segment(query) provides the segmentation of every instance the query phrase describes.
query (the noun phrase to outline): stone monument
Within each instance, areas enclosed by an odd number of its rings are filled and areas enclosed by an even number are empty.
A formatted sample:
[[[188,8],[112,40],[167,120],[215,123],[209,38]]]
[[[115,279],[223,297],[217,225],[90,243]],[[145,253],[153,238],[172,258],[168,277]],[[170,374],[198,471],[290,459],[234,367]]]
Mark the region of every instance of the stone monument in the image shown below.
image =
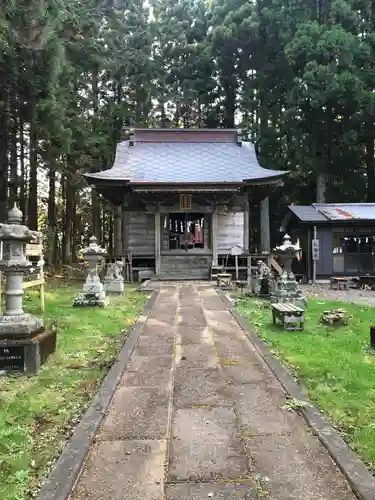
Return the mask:
[[[106,304],[106,296],[103,284],[101,283],[98,271],[98,264],[102,261],[106,254],[106,250],[102,248],[98,245],[96,237],[92,236],[89,240],[89,246],[82,251],[83,258],[88,264],[88,274],[85,283],[81,292],[79,292],[74,301],[73,305],[77,307],[86,307],[95,306],[104,307]]]
[[[299,243],[292,245],[290,235],[285,234],[282,245],[276,247],[274,251],[280,258],[281,263],[283,266],[283,274],[275,281],[275,289],[270,298],[272,303],[288,302],[304,309],[307,304],[307,299],[303,295],[296,280],[291,267],[293,259],[300,255],[301,249],[298,244]]]
[[[51,353],[55,352],[56,344],[56,331],[48,330],[44,328],[42,319],[36,317],[23,311],[23,287],[24,275],[29,272],[31,264],[26,257],[26,244],[41,237],[41,233],[30,230],[22,224],[23,213],[16,206],[8,212],[8,224],[0,223],[0,239],[3,243],[3,256],[0,262],[0,270],[5,277],[5,308],[4,313],[0,315],[0,371],[11,372],[19,372],[27,374],[35,374]]]
[[[107,263],[106,274],[104,280],[104,287],[106,294],[123,295],[124,291],[124,287],[123,270],[124,265],[122,260],[116,260],[112,259]]]

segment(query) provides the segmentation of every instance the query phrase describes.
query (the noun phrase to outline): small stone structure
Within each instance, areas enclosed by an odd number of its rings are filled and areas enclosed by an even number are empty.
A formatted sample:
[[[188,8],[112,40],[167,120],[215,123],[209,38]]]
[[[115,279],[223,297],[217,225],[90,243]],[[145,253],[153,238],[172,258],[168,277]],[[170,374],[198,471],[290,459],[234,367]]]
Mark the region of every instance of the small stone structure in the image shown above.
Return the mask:
[[[111,259],[107,264],[106,273],[104,280],[104,289],[107,294],[119,295],[123,295],[124,291],[124,285],[123,272],[124,264],[122,260],[115,260]]]
[[[328,325],[336,326],[340,326],[340,325],[344,326],[348,324],[349,318],[349,317],[346,310],[341,308],[336,308],[338,309],[328,310],[324,311],[322,316],[321,317],[321,322]]]
[[[294,258],[299,254],[301,250],[298,244],[292,245],[290,236],[287,233],[284,237],[282,245],[275,248],[274,252],[279,256],[284,269],[282,274],[275,282],[275,289],[271,295],[271,303],[282,303],[286,302],[294,304],[300,308],[305,309],[307,304],[307,299],[303,296],[292,270],[291,265]]]
[[[43,325],[43,320],[23,311],[23,285],[24,275],[29,272],[31,264],[26,255],[26,244],[41,237],[40,233],[30,230],[22,224],[23,213],[15,206],[8,212],[8,224],[0,223],[0,239],[3,243],[3,258],[0,262],[0,271],[4,274],[6,282],[5,293],[5,311],[0,316],[0,371],[11,372],[19,372],[29,374],[35,374],[51,353],[55,351],[56,345],[56,331],[46,330]]]
[[[273,289],[274,278],[270,268],[261,260],[257,260],[257,267],[253,290],[254,294],[261,297],[268,297]]]
[[[96,237],[92,236],[89,241],[89,246],[82,251],[83,259],[88,262],[88,272],[86,280],[82,290],[76,297],[73,305],[77,307],[86,307],[95,306],[104,307],[106,304],[106,295],[103,284],[100,280],[98,272],[98,264],[102,261],[106,254],[106,250],[102,248],[98,245]]]

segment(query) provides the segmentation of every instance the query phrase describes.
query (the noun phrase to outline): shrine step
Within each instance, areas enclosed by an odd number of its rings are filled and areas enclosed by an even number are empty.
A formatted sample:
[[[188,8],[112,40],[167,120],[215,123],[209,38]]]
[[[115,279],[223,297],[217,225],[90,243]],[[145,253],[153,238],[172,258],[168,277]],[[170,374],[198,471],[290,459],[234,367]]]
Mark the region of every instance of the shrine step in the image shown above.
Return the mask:
[[[210,265],[212,260],[212,256],[183,255],[179,256],[162,256],[161,261],[161,267],[159,275],[159,279],[167,279],[178,280],[191,279],[200,280],[209,278]]]

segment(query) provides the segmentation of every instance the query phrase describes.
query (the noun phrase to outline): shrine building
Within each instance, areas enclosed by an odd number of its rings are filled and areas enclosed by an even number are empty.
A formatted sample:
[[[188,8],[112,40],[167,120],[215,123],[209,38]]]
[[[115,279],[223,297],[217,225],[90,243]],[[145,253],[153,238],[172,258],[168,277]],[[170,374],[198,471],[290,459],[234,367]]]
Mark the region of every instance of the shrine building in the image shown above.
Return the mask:
[[[227,262],[233,246],[241,247],[241,268],[246,271],[249,267],[249,257],[255,244],[252,237],[254,228],[259,236],[256,251],[270,252],[269,195],[282,184],[282,178],[287,172],[263,168],[259,165],[253,143],[242,141],[240,130],[232,129],[131,129],[127,139],[118,143],[113,167],[101,172],[86,174],[87,181],[108,200],[115,205],[115,257],[130,255],[134,271],[145,269],[161,279],[209,279],[211,267]],[[255,206],[259,207],[257,221],[254,217]]]

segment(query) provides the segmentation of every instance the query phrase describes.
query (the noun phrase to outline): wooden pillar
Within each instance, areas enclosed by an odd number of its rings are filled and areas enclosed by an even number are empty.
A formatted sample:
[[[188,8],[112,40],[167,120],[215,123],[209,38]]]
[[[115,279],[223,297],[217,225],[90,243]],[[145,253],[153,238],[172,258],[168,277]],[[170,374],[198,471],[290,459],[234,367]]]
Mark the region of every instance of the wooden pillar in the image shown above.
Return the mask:
[[[155,208],[155,271],[156,275],[160,274],[161,254],[161,223],[160,208],[158,204],[157,204]]]
[[[121,206],[117,206],[115,207],[114,216],[114,249],[115,257],[119,257],[122,256],[123,251],[122,238],[122,208]]]
[[[129,251],[129,212],[125,207],[125,209],[122,215],[122,236],[123,252],[125,256]]]
[[[261,252],[270,252],[270,226],[269,203],[269,197],[266,197],[261,201],[260,206],[260,234]]]
[[[217,236],[217,230],[218,226],[217,221],[217,206],[218,205],[214,204],[212,214],[211,235],[211,242],[213,258],[213,265],[216,266],[218,265],[218,257]]]
[[[244,211],[244,219],[243,232],[244,230],[243,239],[243,245],[244,253],[248,255],[247,258],[247,280],[250,288],[251,266],[251,258],[249,254],[250,250],[249,240],[250,236],[250,210],[249,203],[247,195],[246,196]]]
[[[245,201],[244,214],[243,237],[243,248],[244,252],[248,252],[249,250],[249,241],[250,219],[249,204],[248,200]]]

